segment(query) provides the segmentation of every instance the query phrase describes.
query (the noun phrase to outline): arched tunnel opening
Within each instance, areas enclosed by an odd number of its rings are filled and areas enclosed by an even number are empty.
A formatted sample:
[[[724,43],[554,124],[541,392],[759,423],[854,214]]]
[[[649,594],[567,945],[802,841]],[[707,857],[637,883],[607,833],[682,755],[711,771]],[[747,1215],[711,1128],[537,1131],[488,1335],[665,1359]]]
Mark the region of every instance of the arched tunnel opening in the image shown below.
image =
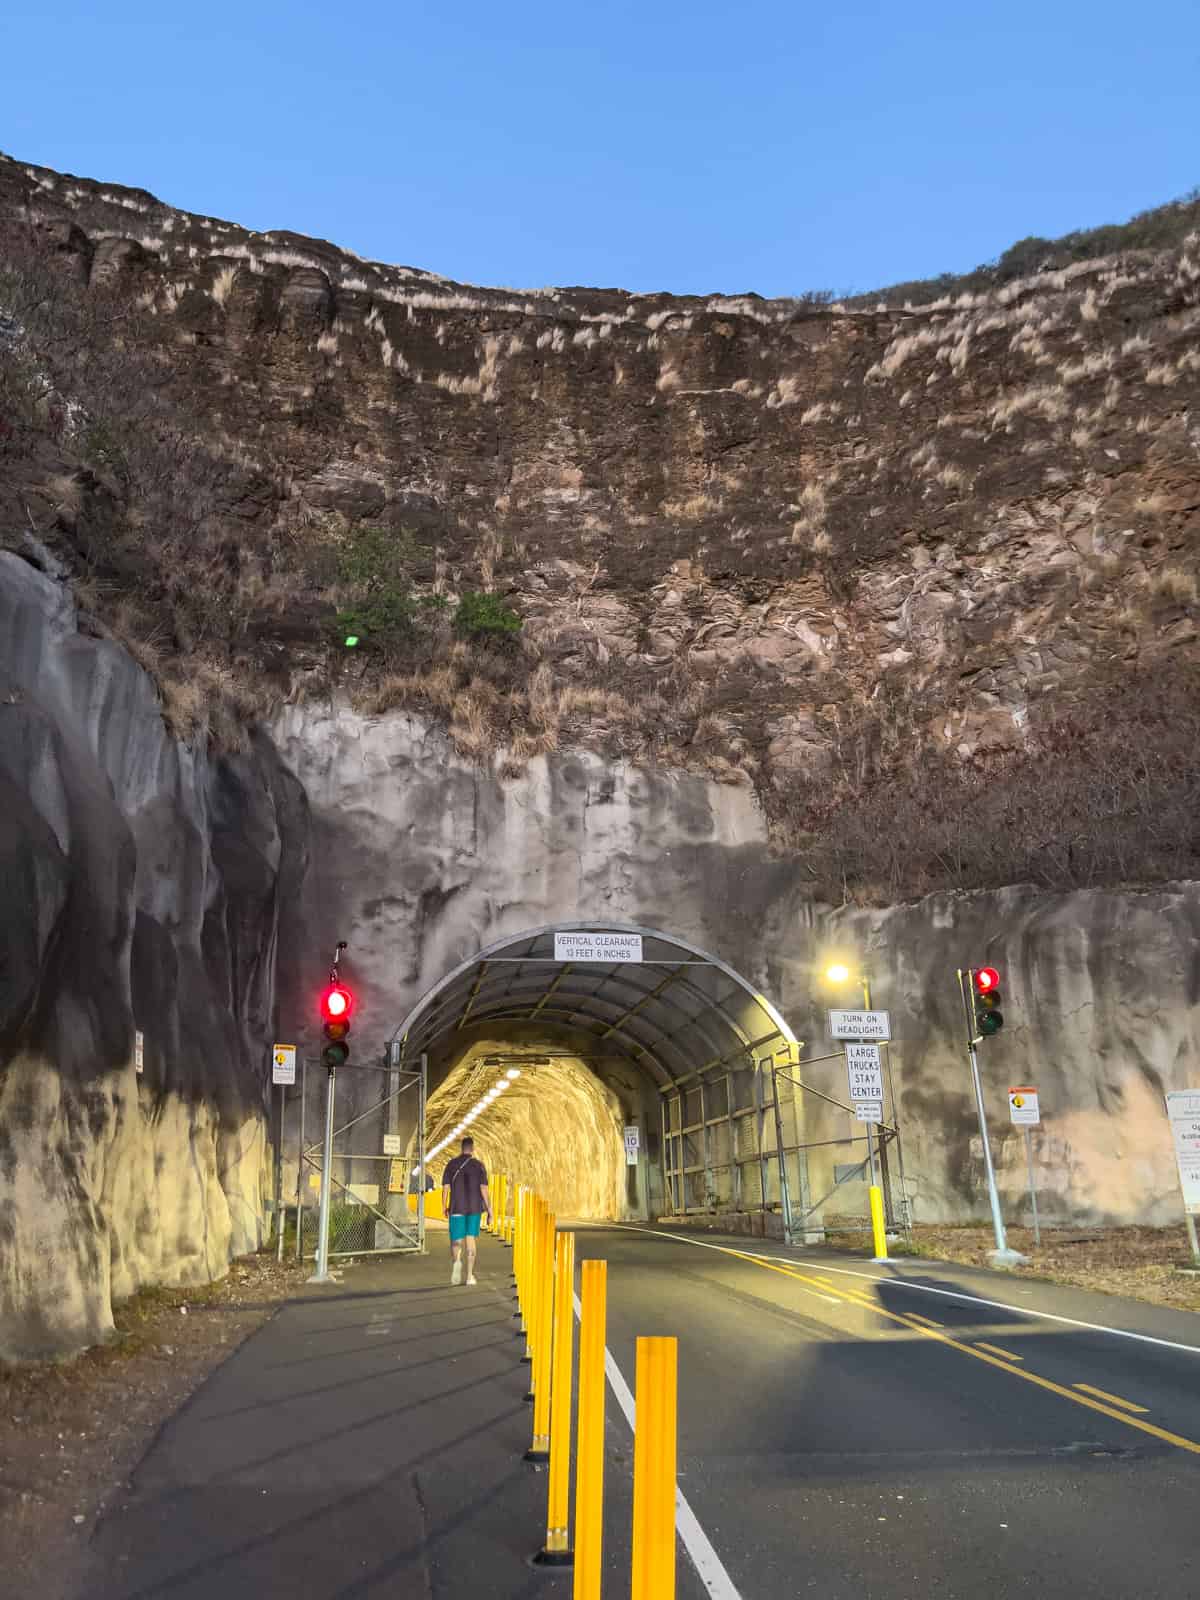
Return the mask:
[[[616,924],[583,923],[538,928],[498,941],[457,967],[425,993],[393,1035],[402,1061],[411,1068],[424,1057],[428,1087],[425,1124],[426,1169],[436,1182],[468,1130],[487,1169],[535,1186],[559,1216],[583,1220],[636,1220],[763,1201],[761,1151],[764,1131],[761,1069],[799,1049],[787,1022],[762,993],[715,955],[659,930]],[[629,1152],[625,1134],[633,1128],[636,1153]],[[751,1172],[756,1192],[746,1193]]]

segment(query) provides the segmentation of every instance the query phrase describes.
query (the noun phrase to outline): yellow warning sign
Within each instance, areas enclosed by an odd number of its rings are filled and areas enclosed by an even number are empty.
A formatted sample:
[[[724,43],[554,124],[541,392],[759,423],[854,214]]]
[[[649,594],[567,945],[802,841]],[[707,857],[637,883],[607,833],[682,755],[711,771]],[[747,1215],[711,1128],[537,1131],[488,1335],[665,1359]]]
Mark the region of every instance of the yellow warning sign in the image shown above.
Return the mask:
[[[395,1194],[405,1192],[405,1170],[407,1163],[402,1159],[392,1159],[389,1168],[388,1193]]]

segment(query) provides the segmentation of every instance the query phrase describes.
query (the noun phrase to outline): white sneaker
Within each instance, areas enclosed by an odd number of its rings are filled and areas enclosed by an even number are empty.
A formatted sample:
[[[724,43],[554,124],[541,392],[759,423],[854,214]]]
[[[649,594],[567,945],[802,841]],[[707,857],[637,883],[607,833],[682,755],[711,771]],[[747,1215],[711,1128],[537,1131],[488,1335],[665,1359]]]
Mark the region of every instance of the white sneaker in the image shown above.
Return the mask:
[[[456,1286],[461,1285],[463,1280],[463,1267],[461,1259],[457,1259],[453,1262],[451,1277],[451,1285]]]
[[[477,1286],[477,1278],[472,1274],[467,1277],[466,1282],[467,1286]]]

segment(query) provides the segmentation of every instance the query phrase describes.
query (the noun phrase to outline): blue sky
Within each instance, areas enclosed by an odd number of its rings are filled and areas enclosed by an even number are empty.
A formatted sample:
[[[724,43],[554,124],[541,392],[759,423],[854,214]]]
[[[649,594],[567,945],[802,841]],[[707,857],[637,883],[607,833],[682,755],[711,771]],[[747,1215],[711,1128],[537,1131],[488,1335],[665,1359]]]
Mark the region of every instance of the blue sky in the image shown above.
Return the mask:
[[[1200,7],[1195,0],[981,0],[843,1],[827,8],[795,0],[716,5],[709,0],[517,5],[328,4],[213,0],[204,5],[9,0],[0,147],[21,159],[146,188],[175,205],[261,229],[285,227],[325,237],[365,255],[479,283],[527,286],[577,283],[674,292],[851,290],[978,265],[1020,237],[1119,219],[1200,185]]]

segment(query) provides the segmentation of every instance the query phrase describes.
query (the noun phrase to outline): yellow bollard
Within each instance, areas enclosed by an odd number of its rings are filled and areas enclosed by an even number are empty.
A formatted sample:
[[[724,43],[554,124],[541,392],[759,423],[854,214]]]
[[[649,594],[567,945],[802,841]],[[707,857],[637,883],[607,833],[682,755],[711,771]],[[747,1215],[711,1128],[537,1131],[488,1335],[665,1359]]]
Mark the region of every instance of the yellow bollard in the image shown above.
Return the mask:
[[[888,1257],[882,1191],[878,1185],[871,1185],[869,1191],[870,1208],[876,1261],[886,1261]]]
[[[573,1600],[601,1600],[606,1376],[605,1367],[607,1262],[589,1259],[582,1264],[577,1438],[576,1447],[575,1548]]]
[[[523,1188],[520,1194],[518,1217],[518,1254],[516,1268],[520,1292],[523,1298],[525,1290],[525,1272],[526,1236],[528,1231],[530,1214],[530,1198],[528,1190]]]
[[[637,1337],[633,1506],[633,1544],[631,1600],[675,1600],[675,1519],[677,1427],[677,1340],[672,1337]]]
[[[571,1455],[572,1382],[574,1331],[574,1277],[575,1239],[573,1232],[557,1234],[555,1261],[549,1439],[549,1457],[546,1542],[536,1559],[539,1565],[568,1566],[573,1561],[569,1541],[569,1498]]]
[[[536,1389],[535,1374],[541,1304],[541,1272],[540,1265],[547,1217],[543,1203],[538,1195],[532,1195],[530,1202],[530,1217],[526,1250],[526,1281],[522,1302],[526,1343],[523,1360],[531,1365],[531,1380],[526,1399],[532,1400]]]
[[[532,1369],[533,1421],[533,1439],[524,1459],[534,1462],[546,1462],[549,1457],[549,1443],[552,1355],[552,1324],[554,1281],[555,1219],[550,1213],[543,1211],[537,1266],[537,1287]]]

